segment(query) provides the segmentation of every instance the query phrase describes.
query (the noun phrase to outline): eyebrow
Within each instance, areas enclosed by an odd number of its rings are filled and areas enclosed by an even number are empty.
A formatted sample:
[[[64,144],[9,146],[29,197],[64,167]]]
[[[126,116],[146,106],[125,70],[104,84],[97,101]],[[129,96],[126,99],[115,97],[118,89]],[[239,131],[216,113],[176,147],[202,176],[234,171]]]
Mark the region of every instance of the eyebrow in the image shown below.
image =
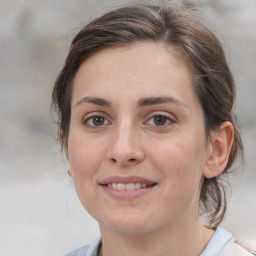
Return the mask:
[[[161,96],[159,97],[155,97],[143,98],[138,101],[137,105],[140,107],[144,107],[148,106],[161,104],[166,103],[170,103],[183,106],[183,107],[187,108],[187,106],[181,101],[175,98],[168,96]]]
[[[175,98],[168,96],[161,96],[157,97],[153,97],[143,98],[137,101],[137,107],[144,107],[154,105],[162,104],[166,103],[170,103],[180,105],[186,108],[188,107],[181,101]],[[76,103],[76,107],[77,106],[83,103],[89,103],[101,106],[105,106],[110,107],[112,106],[112,103],[109,101],[102,98],[94,97],[84,97]]]
[[[108,101],[102,98],[94,97],[84,97],[76,103],[76,107],[77,106],[83,103],[89,103],[101,106],[105,106],[110,107],[112,106],[111,102]]]

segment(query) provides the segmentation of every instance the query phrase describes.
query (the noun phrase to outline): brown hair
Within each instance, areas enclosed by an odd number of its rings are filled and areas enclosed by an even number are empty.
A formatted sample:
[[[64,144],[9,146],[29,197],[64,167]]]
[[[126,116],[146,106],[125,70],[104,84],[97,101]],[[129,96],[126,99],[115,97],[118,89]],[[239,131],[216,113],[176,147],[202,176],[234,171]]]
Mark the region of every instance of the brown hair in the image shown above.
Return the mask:
[[[72,42],[66,62],[55,83],[52,96],[52,104],[55,108],[58,115],[59,138],[63,149],[64,147],[67,151],[67,140],[69,132],[69,128],[71,111],[71,103],[73,80],[81,64],[90,56],[102,49],[118,46],[127,45],[137,42],[154,42],[173,47],[185,57],[192,72],[194,90],[201,104],[204,114],[206,135],[208,136],[210,130],[217,129],[224,121],[229,121],[233,124],[235,131],[235,136],[228,162],[224,171],[220,176],[209,179],[205,179],[201,190],[200,201],[201,214],[207,217],[209,226],[217,226],[222,220],[226,210],[226,187],[222,180],[223,175],[227,174],[231,171],[231,167],[236,159],[239,152],[243,155],[243,148],[241,139],[233,112],[233,104],[235,96],[235,87],[233,77],[228,66],[224,52],[221,43],[215,35],[197,16],[194,11],[188,8],[189,7],[158,4],[136,4],[120,8],[104,15],[93,21],[80,30]]]

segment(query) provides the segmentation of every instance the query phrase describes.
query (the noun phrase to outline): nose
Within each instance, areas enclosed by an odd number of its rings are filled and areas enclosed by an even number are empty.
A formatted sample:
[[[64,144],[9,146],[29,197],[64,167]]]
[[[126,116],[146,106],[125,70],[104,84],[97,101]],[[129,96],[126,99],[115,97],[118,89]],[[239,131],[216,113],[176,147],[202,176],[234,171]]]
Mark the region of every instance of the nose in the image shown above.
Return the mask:
[[[140,163],[145,157],[144,152],[141,141],[141,137],[138,130],[130,124],[122,124],[115,128],[112,135],[111,140],[110,146],[108,150],[107,155],[108,160],[117,165],[124,167],[132,166]]]

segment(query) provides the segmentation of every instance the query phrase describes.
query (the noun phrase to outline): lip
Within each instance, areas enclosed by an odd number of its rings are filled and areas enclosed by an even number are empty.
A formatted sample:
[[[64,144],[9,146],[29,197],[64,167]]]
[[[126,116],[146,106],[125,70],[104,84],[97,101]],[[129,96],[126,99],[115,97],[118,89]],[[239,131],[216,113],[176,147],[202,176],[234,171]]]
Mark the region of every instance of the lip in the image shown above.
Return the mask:
[[[143,183],[148,185],[152,185],[158,183],[154,181],[153,181],[137,176],[111,176],[104,179],[100,182],[100,185],[106,185],[112,183],[126,183],[124,184],[131,183]]]
[[[113,198],[121,200],[131,200],[142,197],[143,196],[150,193],[157,185],[157,183],[153,181],[141,177],[135,176],[129,176],[125,177],[119,176],[113,176],[103,179],[99,184],[100,186],[107,195]],[[124,184],[131,183],[138,183],[150,185],[150,186],[143,188],[131,190],[119,190],[108,187],[107,184],[111,184],[112,183],[126,183]]]

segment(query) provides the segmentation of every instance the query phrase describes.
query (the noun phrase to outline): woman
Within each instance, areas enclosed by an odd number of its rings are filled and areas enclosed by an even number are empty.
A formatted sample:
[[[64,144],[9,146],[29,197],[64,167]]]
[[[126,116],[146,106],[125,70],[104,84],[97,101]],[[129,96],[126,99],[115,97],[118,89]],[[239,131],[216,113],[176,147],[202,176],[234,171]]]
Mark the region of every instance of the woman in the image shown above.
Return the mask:
[[[61,143],[66,152],[70,166],[69,175],[73,178],[75,189],[84,208],[98,221],[102,236],[92,243],[67,255],[101,255],[105,256],[126,255],[253,255],[254,253],[237,242],[235,238],[226,230],[219,227],[226,210],[225,187],[221,177],[229,174],[236,159],[243,154],[242,143],[233,112],[233,105],[235,94],[234,82],[221,45],[216,37],[196,16],[193,12],[185,7],[138,4],[115,10],[93,21],[82,29],[74,39],[64,67],[56,80],[52,99],[59,118],[59,135]]]

